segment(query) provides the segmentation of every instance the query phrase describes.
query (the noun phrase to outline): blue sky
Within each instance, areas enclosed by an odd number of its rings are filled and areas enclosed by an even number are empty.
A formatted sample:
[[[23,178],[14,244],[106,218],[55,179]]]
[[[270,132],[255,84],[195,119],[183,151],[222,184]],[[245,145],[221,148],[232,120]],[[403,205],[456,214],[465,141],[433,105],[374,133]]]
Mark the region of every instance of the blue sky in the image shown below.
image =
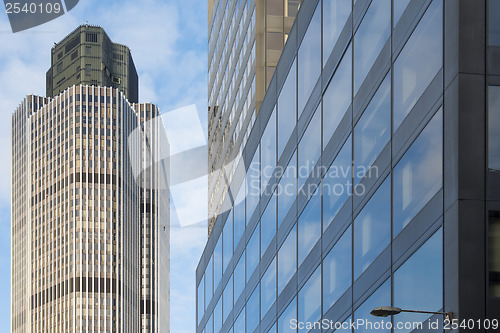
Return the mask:
[[[139,74],[141,102],[154,102],[164,112],[192,104],[196,105],[203,129],[206,131],[207,61],[207,1],[193,0],[174,1],[170,0],[113,1],[81,0],[79,4],[67,14],[44,25],[16,34],[11,33],[6,13],[0,13],[0,118],[0,154],[5,157],[0,160],[0,264],[0,332],[8,332],[10,319],[10,117],[12,112],[27,94],[45,95],[45,74],[50,65],[50,50],[54,42],[58,42],[79,25],[85,23],[102,26],[113,41],[130,47]],[[192,227],[176,227],[171,229],[171,333],[195,332],[195,269],[206,241],[206,228],[203,224]],[[206,211],[205,201],[201,200],[202,205],[192,208]]]

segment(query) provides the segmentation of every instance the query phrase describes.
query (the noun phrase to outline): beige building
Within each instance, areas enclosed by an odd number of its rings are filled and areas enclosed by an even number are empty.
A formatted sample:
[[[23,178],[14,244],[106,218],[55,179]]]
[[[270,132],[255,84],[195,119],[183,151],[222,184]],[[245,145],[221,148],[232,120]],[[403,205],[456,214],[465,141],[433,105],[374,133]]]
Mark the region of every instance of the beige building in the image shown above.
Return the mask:
[[[28,95],[12,115],[12,332],[169,332],[169,196],[167,183],[168,165],[160,158],[168,155],[168,147],[158,107],[150,103],[132,104],[124,94],[131,86],[118,88],[83,85],[79,84],[67,87],[52,98]]]
[[[208,56],[208,107],[208,119],[209,123],[208,134],[209,149],[208,154],[209,179],[208,198],[209,235],[218,215],[223,211],[222,206],[241,154],[239,147],[244,147],[270,81],[302,0],[208,0],[209,25]]]

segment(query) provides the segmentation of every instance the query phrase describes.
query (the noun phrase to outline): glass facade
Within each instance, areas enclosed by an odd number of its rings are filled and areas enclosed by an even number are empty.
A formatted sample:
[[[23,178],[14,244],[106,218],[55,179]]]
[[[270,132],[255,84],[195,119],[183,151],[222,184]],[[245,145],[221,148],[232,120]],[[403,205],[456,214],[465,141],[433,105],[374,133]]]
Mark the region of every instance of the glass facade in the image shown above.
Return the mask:
[[[384,306],[441,311],[445,305],[445,209],[452,209],[445,201],[445,169],[451,165],[446,159],[446,120],[453,112],[446,109],[444,90],[443,78],[444,0],[424,2],[382,0],[368,1],[320,0],[302,5],[295,28],[270,84],[277,86],[268,92],[257,117],[260,125],[252,128],[253,141],[249,141],[244,148],[248,161],[261,162],[261,178],[248,173],[242,187],[249,186],[251,177],[260,189],[256,198],[248,196],[234,205],[234,243],[231,263],[225,270],[222,281],[234,281],[233,301],[227,300],[233,311],[223,323],[221,332],[241,332],[242,320],[247,332],[309,332],[306,322],[313,323],[325,319],[340,323],[365,319],[374,326],[383,321],[369,314],[374,307]],[[197,276],[198,290],[205,290],[205,310],[198,313],[197,333],[213,332],[211,317],[215,312],[221,287],[216,287],[207,295],[207,274],[213,274],[209,266],[220,234],[225,237],[224,230],[214,233],[201,260]],[[497,90],[491,85],[488,97],[489,145],[489,168],[495,169],[497,151],[496,142]],[[384,319],[395,324],[410,321],[423,322],[430,318],[426,315],[402,315]],[[496,247],[492,248],[490,283],[496,283]],[[496,245],[496,219],[490,219],[490,237]],[[216,221],[223,230],[230,219],[221,218]],[[374,332],[370,328],[356,327],[355,332]],[[246,230],[236,232],[236,218]],[[403,326],[398,332],[412,332]],[[263,168],[274,171],[263,175]],[[390,44],[396,39],[399,46]],[[270,192],[261,190],[266,185]]]

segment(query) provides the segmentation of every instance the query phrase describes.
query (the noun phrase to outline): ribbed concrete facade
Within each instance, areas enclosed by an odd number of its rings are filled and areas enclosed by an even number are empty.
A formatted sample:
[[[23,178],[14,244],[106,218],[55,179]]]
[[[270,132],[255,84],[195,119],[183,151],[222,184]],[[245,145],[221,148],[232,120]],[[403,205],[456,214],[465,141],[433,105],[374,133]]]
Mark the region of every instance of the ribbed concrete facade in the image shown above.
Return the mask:
[[[162,171],[155,165],[147,169],[147,161],[156,161],[161,147],[158,137],[161,121],[145,127],[145,122],[158,116],[158,109],[152,104],[130,105],[123,93],[117,89],[87,86],[73,86],[51,99],[29,95],[14,112],[12,121],[12,332],[168,332],[168,319],[156,319],[160,317],[168,318],[168,191],[159,175]],[[139,136],[130,135],[139,130],[143,134]]]

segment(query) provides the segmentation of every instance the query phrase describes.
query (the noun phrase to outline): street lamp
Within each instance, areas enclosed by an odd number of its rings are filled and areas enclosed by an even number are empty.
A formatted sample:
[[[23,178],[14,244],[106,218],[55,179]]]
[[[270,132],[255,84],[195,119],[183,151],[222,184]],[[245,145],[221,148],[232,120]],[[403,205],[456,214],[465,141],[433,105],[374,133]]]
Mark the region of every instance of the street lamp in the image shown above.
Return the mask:
[[[413,313],[434,314],[444,315],[447,320],[451,321],[453,318],[453,312],[439,312],[425,311],[409,310],[405,310],[396,307],[382,306],[383,307],[378,307],[374,309],[370,312],[371,315],[379,317],[386,317],[392,315],[396,315],[402,312]]]

